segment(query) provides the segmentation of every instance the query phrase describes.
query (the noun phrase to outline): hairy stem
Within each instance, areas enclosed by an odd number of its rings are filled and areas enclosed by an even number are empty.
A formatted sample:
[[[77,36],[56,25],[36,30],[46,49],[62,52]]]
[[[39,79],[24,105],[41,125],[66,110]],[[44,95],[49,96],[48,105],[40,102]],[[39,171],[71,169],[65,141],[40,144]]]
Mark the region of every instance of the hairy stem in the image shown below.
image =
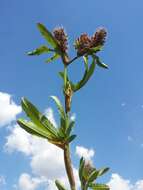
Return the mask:
[[[75,186],[75,181],[73,171],[71,160],[70,155],[70,151],[69,144],[67,144],[66,146],[65,144],[64,153],[64,158],[65,166],[67,174],[69,181],[71,189],[71,190],[75,190],[76,189]]]

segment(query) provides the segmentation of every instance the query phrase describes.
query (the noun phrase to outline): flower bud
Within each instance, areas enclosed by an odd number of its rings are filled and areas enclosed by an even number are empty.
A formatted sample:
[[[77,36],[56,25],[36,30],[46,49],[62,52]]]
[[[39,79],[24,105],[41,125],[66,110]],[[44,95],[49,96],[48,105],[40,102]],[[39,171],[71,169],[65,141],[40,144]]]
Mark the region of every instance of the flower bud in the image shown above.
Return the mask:
[[[82,35],[75,41],[75,47],[77,50],[77,54],[79,55],[83,55],[90,49],[91,41],[90,37],[85,33],[84,34],[80,34]]]
[[[68,37],[63,28],[56,28],[56,30],[55,28],[53,32],[54,36],[54,37],[57,41],[59,45],[61,51],[64,53],[67,51],[68,47]]]
[[[107,36],[107,32],[104,28],[100,28],[100,30],[99,28],[91,38],[91,45],[92,47],[96,47],[102,45],[100,46],[104,45],[106,36]]]

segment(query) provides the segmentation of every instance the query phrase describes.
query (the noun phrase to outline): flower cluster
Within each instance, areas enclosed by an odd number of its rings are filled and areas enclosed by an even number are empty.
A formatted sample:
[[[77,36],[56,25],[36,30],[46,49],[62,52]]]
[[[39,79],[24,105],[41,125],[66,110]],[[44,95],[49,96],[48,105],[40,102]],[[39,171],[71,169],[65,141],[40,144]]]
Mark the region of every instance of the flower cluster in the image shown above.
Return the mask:
[[[82,35],[77,39],[75,43],[75,47],[77,50],[77,54],[79,55],[83,55],[84,54],[90,49],[91,45],[91,40],[89,36],[85,33],[84,34],[80,34]]]
[[[105,37],[106,39],[107,34],[106,30],[103,28],[99,29],[98,29],[92,37],[89,37],[86,33],[82,34],[81,35],[75,42],[75,49],[77,49],[77,55],[81,55],[79,56],[86,54],[84,53],[89,53],[89,50],[92,48],[99,46],[103,46],[105,42]]]
[[[68,37],[63,28],[57,28],[53,30],[54,37],[57,41],[59,45],[61,51],[64,53],[67,51],[68,47]]]

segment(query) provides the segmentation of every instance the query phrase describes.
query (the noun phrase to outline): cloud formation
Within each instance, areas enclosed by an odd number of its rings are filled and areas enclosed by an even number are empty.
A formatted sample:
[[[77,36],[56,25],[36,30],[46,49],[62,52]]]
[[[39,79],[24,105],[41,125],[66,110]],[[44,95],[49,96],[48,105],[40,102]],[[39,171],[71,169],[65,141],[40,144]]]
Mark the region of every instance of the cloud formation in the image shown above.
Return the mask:
[[[17,125],[15,125],[10,129],[10,133],[7,139],[5,146],[5,150],[9,152],[18,151],[31,158],[30,160],[30,164],[32,171],[32,175],[26,173],[22,173],[19,178],[18,183],[16,186],[18,190],[36,190],[42,186],[46,190],[57,190],[53,180],[58,179],[67,187],[69,187],[68,181],[66,176],[64,163],[63,156],[63,151],[50,143],[44,139],[32,136],[26,132]],[[113,173],[108,183],[111,190],[143,190],[143,180],[139,180],[133,185],[130,180],[125,179],[117,173]],[[83,156],[86,160],[91,161],[95,153],[93,149],[89,149],[82,146],[76,146],[75,154],[80,158]],[[45,111],[48,118],[51,122],[57,126],[53,114],[53,110],[50,108]],[[80,186],[78,175],[78,171],[74,166],[74,173],[78,190]],[[4,183],[4,178],[0,178],[0,183]]]
[[[16,187],[20,190],[34,190],[38,188],[41,184],[45,182],[45,180],[41,178],[36,178],[35,176],[35,178],[30,176],[29,174],[25,173],[23,173],[19,178],[18,187]]]
[[[79,158],[83,157],[86,159],[84,160],[91,161],[93,156],[94,156],[95,153],[93,149],[88,149],[82,146],[76,146],[76,156],[77,154]]]
[[[21,113],[21,107],[16,104],[12,99],[12,96],[11,95],[6,93],[0,92],[0,109],[1,107],[0,112],[0,127],[2,127],[2,126],[10,124],[12,121],[16,120],[16,118],[17,114]]]
[[[130,180],[125,179],[118,174],[117,173],[113,173],[115,174],[112,174],[111,178],[108,184],[109,185],[111,190],[143,190],[143,180],[139,180],[134,184],[132,184]]]
[[[5,150],[9,152],[17,151],[22,153],[25,155],[30,157],[30,164],[32,171],[33,175],[38,176],[36,177],[36,181],[35,183],[35,178],[32,177],[28,174],[22,174],[19,179],[19,187],[26,185],[28,185],[24,188],[28,190],[33,190],[37,188],[41,183],[46,184],[44,183],[48,184],[48,190],[49,188],[53,189],[55,179],[59,179],[64,185],[68,187],[69,186],[68,181],[66,175],[63,156],[63,151],[50,143],[47,140],[36,137],[29,134],[22,129],[17,125],[15,125],[9,130],[11,130],[6,142],[5,146]],[[47,109],[45,113],[49,120],[57,126],[53,115],[53,111],[50,107],[49,109]],[[79,186],[78,172],[76,168],[74,166],[74,173],[78,186]],[[41,178],[42,178],[46,179],[41,182]],[[23,181],[27,181],[24,184]],[[38,179],[38,183],[36,183],[37,181]]]

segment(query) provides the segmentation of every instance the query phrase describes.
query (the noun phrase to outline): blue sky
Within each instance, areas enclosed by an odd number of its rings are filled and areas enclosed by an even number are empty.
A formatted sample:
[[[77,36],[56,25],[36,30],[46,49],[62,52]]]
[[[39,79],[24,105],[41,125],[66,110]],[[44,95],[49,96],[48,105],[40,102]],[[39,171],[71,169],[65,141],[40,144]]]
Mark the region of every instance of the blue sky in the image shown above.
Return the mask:
[[[99,1],[93,0],[88,1],[80,0],[66,1],[68,0],[55,1],[49,0],[33,1],[20,1],[16,0],[10,1],[6,0],[1,2],[0,11],[0,21],[1,25],[0,30],[0,60],[1,64],[0,75],[0,92],[11,94],[14,102],[18,105],[22,96],[26,96],[42,110],[44,110],[49,107],[54,107],[55,118],[58,119],[55,107],[49,96],[56,95],[62,99],[62,93],[60,92],[61,82],[57,73],[63,69],[63,65],[58,61],[48,65],[44,63],[46,56],[34,57],[30,57],[26,56],[26,52],[46,43],[35,26],[37,22],[44,23],[50,31],[57,26],[64,26],[69,36],[69,41],[71,46],[70,54],[74,56],[73,44],[73,40],[78,37],[81,33],[86,32],[91,36],[99,26],[104,26],[108,31],[108,38],[104,50],[100,55],[105,63],[109,65],[109,70],[105,70],[98,68],[89,83],[79,92],[73,98],[73,105],[72,112],[76,114],[76,125],[75,132],[79,135],[72,147],[73,155],[73,160],[76,166],[78,162],[78,158],[74,154],[75,146],[77,145],[95,149],[95,157],[93,159],[97,166],[110,166],[111,170],[105,179],[108,181],[113,173],[117,173],[125,179],[130,180],[132,184],[143,178],[143,167],[142,163],[143,157],[143,90],[142,85],[143,77],[142,72],[143,68],[142,61],[143,27],[142,23],[143,13],[143,2],[140,0],[136,1],[122,0],[118,1],[110,0],[103,0]],[[11,190],[14,183],[16,184],[20,175],[24,172],[33,175],[31,167],[29,163],[31,158],[17,150],[12,153],[7,153],[4,147],[7,141],[7,137],[13,132],[6,126],[0,127],[0,175],[5,177],[6,184],[1,187],[5,190]],[[79,60],[70,66],[70,72],[71,78],[75,81],[81,78],[83,70],[83,63]],[[12,119],[13,123],[9,124],[11,129],[16,122]]]

